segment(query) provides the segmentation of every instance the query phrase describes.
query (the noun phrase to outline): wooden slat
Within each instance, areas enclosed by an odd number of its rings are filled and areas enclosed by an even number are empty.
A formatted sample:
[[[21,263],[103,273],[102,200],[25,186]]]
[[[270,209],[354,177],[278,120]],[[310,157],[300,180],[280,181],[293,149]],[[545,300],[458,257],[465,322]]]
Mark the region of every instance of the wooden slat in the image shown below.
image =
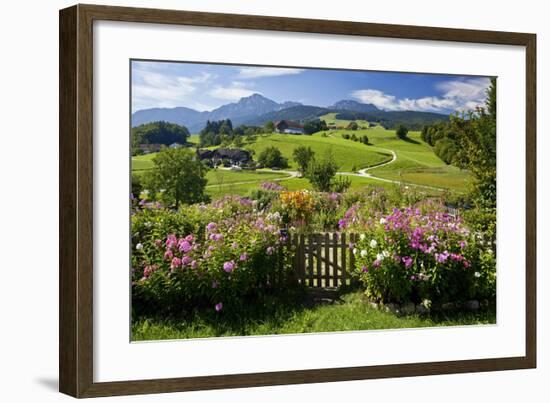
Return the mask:
[[[341,277],[342,275],[341,283],[342,285],[346,285],[347,278],[346,267],[346,234],[342,232],[341,237],[341,251],[342,255],[341,257],[342,263],[342,265],[341,270],[342,268]]]
[[[314,266],[313,262],[314,242],[314,236],[313,234],[309,234],[308,239],[307,251],[308,255],[308,286],[313,287],[313,276]]]
[[[350,258],[349,261],[350,271],[354,271],[355,269],[355,255],[353,254],[353,250],[349,248],[349,246],[346,248],[349,250],[349,254]],[[350,238],[349,242],[355,245],[355,244],[357,240],[357,234],[352,234],[354,233],[350,234]]]
[[[305,236],[302,234],[300,234],[299,239],[299,268],[300,278],[301,284],[305,285],[306,281],[305,264]]]
[[[322,255],[321,257],[322,251],[322,236],[321,234],[317,234],[315,238],[316,242],[316,272],[317,270],[316,277],[316,283],[317,287],[322,287]]]
[[[338,277],[339,279],[338,272],[338,241],[337,234],[333,232],[332,237],[332,260],[333,264],[332,267],[333,281],[333,285],[334,287],[338,287]]]
[[[329,253],[330,249],[329,242],[330,242],[328,233],[324,233],[324,244],[325,242],[324,254],[325,286],[328,287],[330,286],[330,262],[331,264]]]

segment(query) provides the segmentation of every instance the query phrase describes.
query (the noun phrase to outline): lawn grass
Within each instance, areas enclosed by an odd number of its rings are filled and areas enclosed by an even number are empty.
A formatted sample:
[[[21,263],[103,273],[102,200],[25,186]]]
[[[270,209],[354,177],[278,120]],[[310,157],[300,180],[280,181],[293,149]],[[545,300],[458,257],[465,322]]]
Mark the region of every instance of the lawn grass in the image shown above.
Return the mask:
[[[318,158],[322,158],[327,151],[331,151],[335,161],[339,167],[339,171],[351,171],[379,164],[383,162],[391,160],[391,153],[385,150],[370,147],[366,145],[346,140],[340,137],[335,137],[316,135],[270,134],[258,137],[255,143],[246,146],[246,148],[254,151],[256,158],[262,151],[268,147],[273,146],[277,147],[288,160],[291,169],[296,169],[297,166],[292,157],[293,150],[299,146],[311,147]]]
[[[423,315],[417,314],[402,316],[376,309],[364,301],[361,292],[355,291],[343,295],[339,303],[328,305],[315,305],[304,303],[283,303],[273,300],[267,300],[262,304],[251,304],[244,307],[236,316],[225,316],[225,312],[206,312],[188,320],[164,319],[136,319],[132,325],[132,341],[234,336],[290,334],[347,331],[393,329],[492,324],[496,323],[496,312],[492,309],[475,312],[458,312]]]

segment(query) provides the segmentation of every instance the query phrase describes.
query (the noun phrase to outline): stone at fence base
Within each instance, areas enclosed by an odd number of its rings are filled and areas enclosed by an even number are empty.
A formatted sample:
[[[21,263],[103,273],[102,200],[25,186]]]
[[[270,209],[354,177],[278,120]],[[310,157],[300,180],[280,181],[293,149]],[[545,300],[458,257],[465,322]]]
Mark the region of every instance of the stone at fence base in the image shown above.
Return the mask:
[[[416,307],[416,312],[420,314],[426,314],[430,312],[430,308],[427,306],[423,304],[417,304]]]
[[[387,312],[394,313],[399,313],[399,305],[394,303],[388,303],[383,305],[384,309]]]
[[[401,313],[407,315],[411,314],[415,312],[415,304],[411,302],[407,303],[404,303],[402,304],[400,309]]]
[[[480,308],[480,304],[479,301],[475,300],[468,300],[470,301],[466,301],[464,305],[466,309],[474,311],[479,309]]]

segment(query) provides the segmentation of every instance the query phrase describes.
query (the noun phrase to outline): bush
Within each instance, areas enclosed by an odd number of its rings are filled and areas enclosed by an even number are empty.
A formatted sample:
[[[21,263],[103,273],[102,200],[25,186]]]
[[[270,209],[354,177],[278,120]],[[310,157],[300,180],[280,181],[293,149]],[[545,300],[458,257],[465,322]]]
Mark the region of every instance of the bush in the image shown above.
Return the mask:
[[[421,208],[396,209],[389,215],[378,215],[368,223],[353,250],[356,257],[356,274],[364,285],[367,297],[384,302],[419,302],[425,299],[438,303],[463,301],[473,298],[485,297],[494,291],[492,281],[495,277],[495,267],[480,249],[478,233],[473,233],[463,224],[461,219],[445,213],[441,206],[431,202]]]
[[[283,157],[281,151],[276,147],[272,146],[268,147],[261,152],[258,157],[258,163],[263,166],[273,168],[284,168],[288,167],[288,163],[287,159]]]
[[[236,314],[245,302],[251,298],[259,297],[278,286],[272,282],[281,269],[288,270],[286,263],[285,239],[278,233],[281,222],[279,214],[253,213],[255,202],[237,197],[229,197],[209,205],[203,205],[177,212],[159,209],[142,210],[135,214],[132,220],[132,276],[133,310],[136,315],[148,313],[189,314],[197,308]]]
[[[396,136],[400,139],[405,139],[407,136],[408,132],[408,128],[401,124],[397,127],[396,132]]]

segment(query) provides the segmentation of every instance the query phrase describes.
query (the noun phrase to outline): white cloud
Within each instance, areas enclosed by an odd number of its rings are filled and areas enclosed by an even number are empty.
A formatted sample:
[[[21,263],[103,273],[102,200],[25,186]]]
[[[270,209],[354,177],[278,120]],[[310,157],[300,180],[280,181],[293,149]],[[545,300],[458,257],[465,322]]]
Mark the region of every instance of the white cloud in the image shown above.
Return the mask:
[[[434,96],[418,98],[405,98],[399,99],[393,95],[387,94],[381,91],[372,89],[364,89],[353,91],[350,95],[364,103],[371,103],[380,109],[389,110],[408,110],[438,112],[471,110],[484,104],[486,97],[486,91],[491,81],[486,78],[473,78],[471,79],[446,81],[437,85],[435,88],[442,92],[442,96]]]
[[[132,110],[136,110],[154,107],[176,107],[188,102],[191,95],[195,93],[199,85],[207,83],[213,76],[204,72],[196,76],[191,77],[162,74],[146,69],[137,68],[132,71]]]
[[[294,75],[302,73],[305,69],[291,68],[282,68],[260,67],[243,67],[239,69],[238,77],[242,79],[258,78],[265,77],[271,77],[289,75]]]
[[[247,97],[255,93],[261,93],[250,88],[251,85],[246,85],[245,83],[234,81],[228,86],[218,86],[212,89],[209,93],[210,96],[216,98],[224,100],[237,101],[243,97]]]

